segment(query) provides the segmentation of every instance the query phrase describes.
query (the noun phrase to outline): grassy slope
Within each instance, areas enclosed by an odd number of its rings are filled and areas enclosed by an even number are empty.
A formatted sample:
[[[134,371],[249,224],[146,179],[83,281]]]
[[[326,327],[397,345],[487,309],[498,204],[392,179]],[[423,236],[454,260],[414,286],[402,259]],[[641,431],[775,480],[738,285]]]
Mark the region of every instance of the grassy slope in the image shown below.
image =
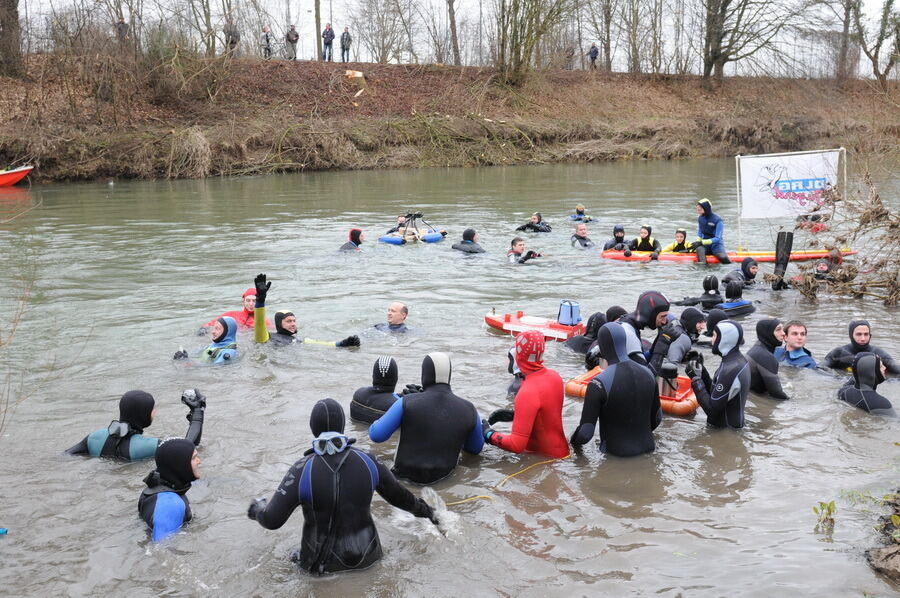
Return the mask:
[[[522,89],[498,87],[491,69],[360,64],[350,66],[366,73],[366,89],[357,97],[358,87],[344,77],[343,65],[236,60],[223,70],[220,63],[196,63],[192,69],[206,68],[179,89],[172,74],[135,75],[141,70],[106,58],[73,62],[45,56],[32,58],[29,83],[0,79],[0,163],[28,161],[38,166],[38,179],[88,179],[100,177],[183,177],[298,170],[480,165],[730,155],[842,146],[871,153],[889,152],[900,145],[900,90],[885,96],[863,81],[842,90],[824,81],[757,79],[730,79],[713,91],[705,88],[697,78],[600,75],[576,70],[539,73]],[[214,101],[209,101],[205,88],[215,77],[219,84]]]

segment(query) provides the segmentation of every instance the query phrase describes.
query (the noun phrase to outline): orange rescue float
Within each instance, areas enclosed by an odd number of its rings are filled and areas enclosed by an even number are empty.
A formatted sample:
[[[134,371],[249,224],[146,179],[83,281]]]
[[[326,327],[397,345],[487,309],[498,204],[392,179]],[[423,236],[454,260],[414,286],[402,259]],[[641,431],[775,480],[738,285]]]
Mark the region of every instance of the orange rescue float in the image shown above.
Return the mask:
[[[660,394],[661,407],[664,412],[672,415],[685,416],[693,415],[698,408],[699,404],[693,392],[690,379],[684,376],[676,377],[677,387],[674,391],[674,395]],[[567,381],[565,385],[565,391],[567,395],[581,398],[585,396],[587,385],[594,377],[600,374],[603,370],[598,366],[587,372]],[[662,381],[663,384],[668,385],[668,381]]]
[[[574,325],[564,325],[553,319],[526,315],[522,310],[511,314],[497,314],[493,312],[486,315],[484,319],[486,324],[494,329],[507,332],[514,336],[520,332],[531,330],[536,330],[542,332],[546,340],[565,341],[574,336],[584,334],[586,329],[585,324],[580,322]]]

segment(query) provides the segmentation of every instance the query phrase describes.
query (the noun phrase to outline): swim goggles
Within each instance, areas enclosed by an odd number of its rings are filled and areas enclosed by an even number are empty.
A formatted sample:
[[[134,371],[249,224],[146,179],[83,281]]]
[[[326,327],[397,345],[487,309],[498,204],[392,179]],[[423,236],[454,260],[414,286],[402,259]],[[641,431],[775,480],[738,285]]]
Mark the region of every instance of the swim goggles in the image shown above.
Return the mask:
[[[344,435],[337,432],[324,432],[311,442],[313,451],[318,455],[322,456],[326,455],[333,455],[341,452],[346,449],[349,444],[349,439]]]

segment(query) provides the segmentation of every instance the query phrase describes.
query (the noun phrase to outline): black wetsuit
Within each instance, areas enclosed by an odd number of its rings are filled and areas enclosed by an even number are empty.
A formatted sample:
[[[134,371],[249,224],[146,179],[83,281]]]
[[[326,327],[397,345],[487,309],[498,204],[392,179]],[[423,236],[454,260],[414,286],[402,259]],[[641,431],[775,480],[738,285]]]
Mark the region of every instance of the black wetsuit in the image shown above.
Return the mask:
[[[857,353],[852,367],[853,371],[853,378],[846,383],[838,392],[839,399],[868,412],[888,413],[893,414],[893,407],[890,401],[885,397],[876,392],[877,385],[884,380],[881,370],[881,358],[874,354],[867,352]]]
[[[551,232],[551,225],[548,223],[541,220],[537,223],[529,222],[516,228],[517,231],[525,231],[546,233]]]
[[[900,367],[888,353],[882,349],[870,344],[860,345],[853,340],[853,332],[856,327],[863,325],[867,326],[871,332],[871,327],[868,321],[864,320],[853,320],[849,325],[850,343],[834,349],[827,354],[823,364],[825,367],[843,370],[848,370],[851,368],[856,355],[863,352],[869,352],[878,356],[882,361],[886,367],[889,373],[900,374]]]
[[[692,348],[692,339],[686,331],[681,321],[673,317],[659,332],[651,348],[651,364],[655,371],[659,371],[660,360],[659,356],[674,364],[678,364],[682,362],[685,356]]]
[[[352,420],[371,424],[385,414],[390,407],[401,396],[394,392],[398,379],[398,369],[396,361],[389,357],[380,357],[373,367],[373,381],[372,386],[360,388],[355,391],[350,404],[350,416]]]
[[[731,281],[741,282],[745,287],[753,286],[756,282],[756,274],[750,272],[750,267],[758,266],[756,260],[751,257],[747,257],[742,260],[739,270],[738,268],[728,273],[723,280],[726,284]]]
[[[477,253],[485,253],[485,251],[477,242],[466,240],[464,240],[459,242],[452,245],[452,249],[460,251],[466,253],[476,254]]]
[[[455,395],[450,386],[450,361],[444,353],[429,354],[423,361],[422,372],[423,392],[405,395],[396,401],[384,416],[370,426],[369,435],[372,442],[384,442],[397,430],[401,430],[392,471],[399,476],[421,484],[433,483],[451,474],[458,462],[461,449],[473,454],[481,453],[484,442],[481,426],[481,419],[472,403]]]
[[[683,300],[672,302],[672,305],[685,306],[692,306],[700,304],[704,310],[710,310],[722,303],[722,297],[719,291],[719,280],[713,275],[707,275],[703,281],[704,293],[698,297],[685,297]]]
[[[652,432],[662,420],[658,388],[653,374],[648,367],[640,365],[628,357],[626,332],[620,323],[608,323],[600,329],[597,340],[610,366],[588,383],[580,423],[570,440],[573,446],[583,445],[593,437],[595,425],[599,420],[600,451],[624,457],[650,452],[656,448]]]
[[[186,494],[195,478],[191,466],[191,460],[195,445],[186,439],[171,439],[162,443],[156,454],[157,469],[144,478],[147,487],[141,493],[138,504],[138,511],[140,516],[150,528],[153,541],[160,541],[175,532],[192,519],[192,514]]]
[[[639,251],[658,252],[662,250],[659,241],[650,236],[644,238],[639,237],[632,240],[629,247],[633,251]]]
[[[405,333],[410,330],[405,323],[397,324],[389,324],[386,322],[374,324],[373,328],[383,332],[392,333]]]
[[[587,322],[584,335],[577,335],[570,338],[565,341],[564,345],[577,353],[586,354],[591,346],[597,339],[597,334],[601,326],[606,323],[606,315],[600,311],[590,316]]]
[[[603,250],[614,250],[621,251],[628,248],[628,244],[625,240],[624,228],[620,225],[615,225],[613,231],[613,238],[608,240],[604,243]]]
[[[739,428],[744,426],[744,409],[750,385],[749,363],[739,350],[739,346],[743,341],[743,332],[739,324],[729,321],[722,321],[716,325],[717,336],[713,346],[713,353],[722,355],[722,361],[712,380],[704,366],[692,379],[692,388],[701,407],[706,414],[708,426]]]
[[[573,234],[571,237],[571,244],[574,248],[577,245],[584,249],[591,248],[595,246],[589,237],[583,237]]]
[[[747,359],[750,367],[751,383],[750,387],[754,392],[766,393],[775,399],[786,400],[790,398],[784,391],[778,376],[779,364],[774,355],[774,350],[782,345],[774,336],[774,330],[781,322],[776,319],[764,319],[757,322],[756,329],[758,341],[747,353]]]
[[[346,241],[338,250],[344,252],[353,251],[359,251],[359,245],[351,241]]]
[[[403,487],[385,466],[370,454],[351,446],[352,438],[338,453],[321,455],[309,450],[291,466],[269,503],[254,503],[248,514],[266,528],[274,530],[282,527],[297,507],[301,505],[304,518],[302,545],[291,557],[304,570],[318,574],[370,567],[382,557],[382,549],[370,508],[373,493],[377,492],[391,504],[418,517],[433,517],[430,507]],[[339,405],[327,399],[318,403],[311,417],[311,428],[319,439],[327,432],[343,432],[343,413]]]
[[[108,427],[95,430],[65,452],[72,455],[81,454],[97,457],[107,457],[125,460],[139,460],[153,457],[162,439],[143,436],[143,429],[151,424],[150,415],[154,407],[155,401],[151,395],[143,391],[127,391],[120,400],[120,416],[118,421],[113,421]],[[189,425],[185,437],[195,445],[199,445],[202,435],[202,430],[205,410],[202,406],[191,410],[188,415]]]

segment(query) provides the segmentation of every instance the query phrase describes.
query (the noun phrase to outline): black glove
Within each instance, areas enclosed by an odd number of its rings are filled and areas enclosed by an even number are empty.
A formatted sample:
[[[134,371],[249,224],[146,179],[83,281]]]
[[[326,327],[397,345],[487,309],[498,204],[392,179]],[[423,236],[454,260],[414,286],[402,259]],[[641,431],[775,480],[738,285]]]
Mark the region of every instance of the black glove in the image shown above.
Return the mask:
[[[702,354],[695,350],[689,350],[683,358],[683,362],[694,361],[700,365],[704,365],[704,359]]]
[[[514,411],[511,409],[499,409],[492,412],[489,416],[487,420],[488,424],[493,424],[499,422],[512,422],[514,418]]]
[[[626,248],[623,252],[624,257],[630,257],[632,254],[631,250]]]
[[[262,273],[259,273],[254,280],[254,283],[256,291],[256,302],[260,305],[264,305],[268,290],[271,286],[271,282],[266,282],[266,275]]]
[[[482,419],[482,432],[484,439],[486,443],[490,444],[490,440],[495,432],[491,427],[487,420]]]
[[[421,498],[417,498],[413,512],[414,516],[428,519],[435,525],[440,524],[436,516],[435,516],[433,508]]]
[[[703,367],[703,363],[702,358],[698,353],[697,357],[691,359],[685,362],[685,373],[689,378],[693,379],[699,376],[702,371]]]
[[[181,401],[192,411],[199,408],[206,408],[206,397],[196,388],[194,389],[188,389],[184,391],[181,396]]]
[[[446,230],[441,230],[440,233],[443,236],[441,237],[446,237],[448,233]]]
[[[352,335],[336,343],[336,347],[360,347],[360,341],[359,337],[355,335]]]
[[[516,228],[515,230],[518,231],[526,231],[528,225],[526,224],[527,225],[522,225]]]
[[[536,253],[532,250],[530,250],[526,252],[525,256],[523,256],[523,259],[528,260],[533,258],[536,257]]]
[[[655,251],[651,253],[650,258],[652,260],[658,260],[659,254],[659,253]]]
[[[702,241],[696,241],[692,243],[691,242],[690,249],[695,250],[702,246],[703,245]]]
[[[403,395],[418,393],[425,391],[421,385],[413,384],[407,384],[401,393]]]
[[[205,336],[208,334],[209,330],[210,329],[205,326],[201,326],[198,330],[196,334],[198,336]]]
[[[252,501],[248,509],[247,514],[250,519],[257,520],[258,513],[265,510],[267,505],[267,499],[263,498],[257,498]]]
[[[190,357],[189,356],[187,352],[184,348],[180,348],[179,351],[178,351],[174,354],[173,359],[176,360],[188,359]]]

